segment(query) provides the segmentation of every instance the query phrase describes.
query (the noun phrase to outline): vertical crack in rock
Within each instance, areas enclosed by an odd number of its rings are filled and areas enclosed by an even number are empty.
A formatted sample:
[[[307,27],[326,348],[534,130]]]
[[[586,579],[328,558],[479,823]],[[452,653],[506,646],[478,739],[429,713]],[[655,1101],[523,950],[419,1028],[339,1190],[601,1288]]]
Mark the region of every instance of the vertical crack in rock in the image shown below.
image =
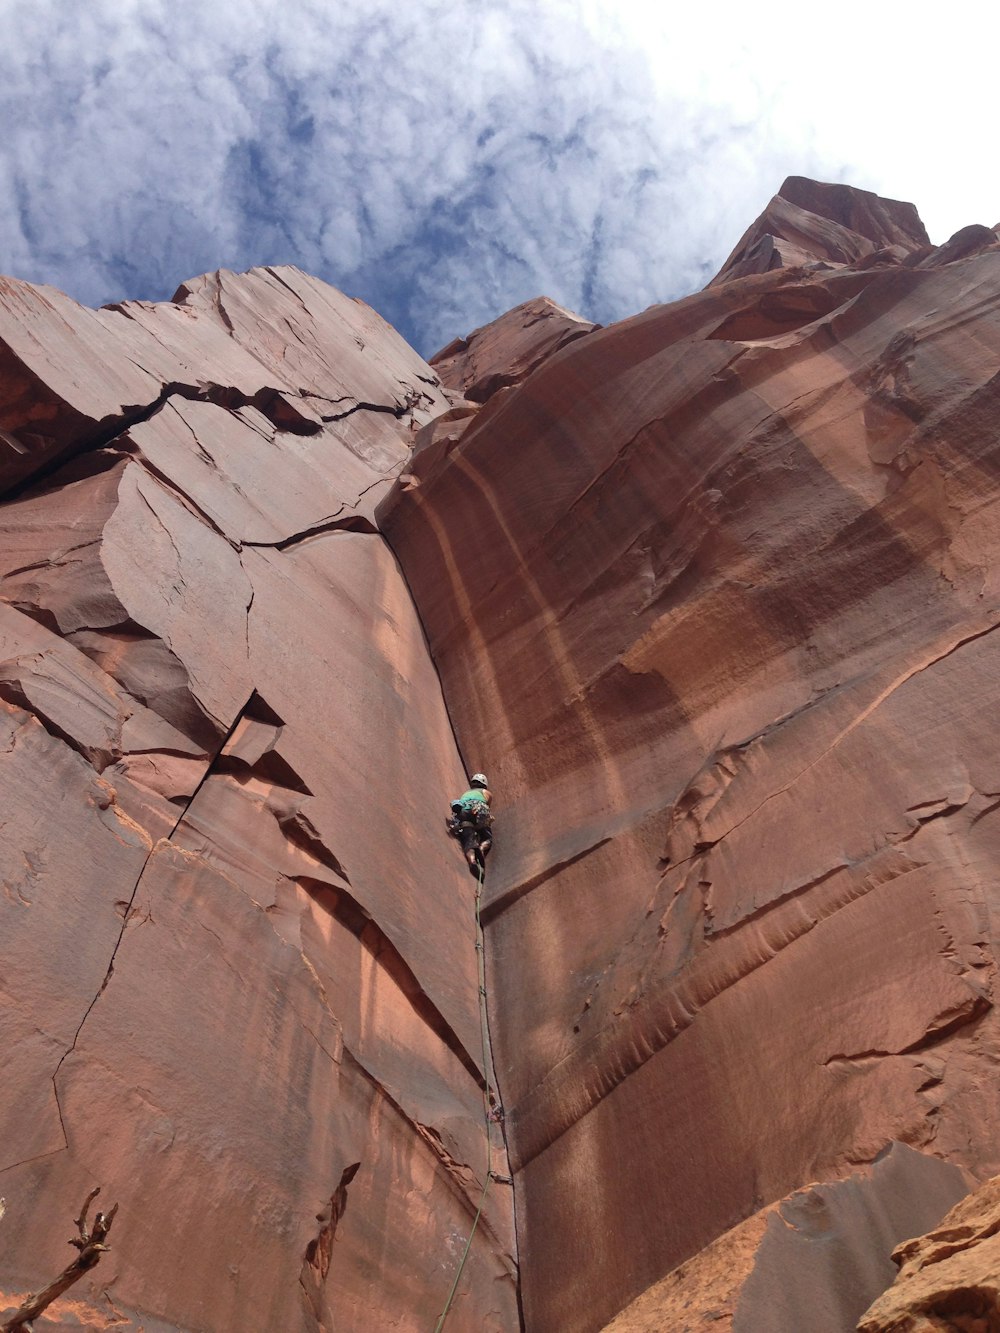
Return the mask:
[[[395,566],[404,585],[421,632],[423,651],[434,672],[445,717],[448,721],[452,742],[462,767],[467,774],[473,771],[465,756],[454,717],[446,693],[440,669],[423,616],[421,604],[415,595],[404,566],[387,533],[382,532],[381,537],[387,548],[392,553]],[[514,1205],[512,1212],[513,1240],[513,1279],[519,1326],[523,1331],[525,1325],[522,1303],[520,1252],[522,1218],[521,1209]],[[488,1001],[484,992],[483,997],[486,1051],[485,1056],[491,1067],[475,1074],[476,1080],[483,1086],[481,1080],[491,1081],[497,1092],[500,1108],[504,1106],[504,1096],[494,1060]],[[512,1196],[516,1206],[517,1188],[509,1150],[508,1137],[505,1121],[500,1119],[502,1148],[498,1156],[509,1174]],[[489,1234],[494,1234],[486,1218],[480,1218],[480,1224],[485,1225]],[[469,1057],[463,1046],[460,1057],[464,1065]],[[490,909],[488,903],[481,908],[481,924],[485,919],[482,914]],[[485,934],[481,933],[482,948],[485,952]],[[490,1127],[487,1122],[486,1133],[490,1135]]]
[[[450,708],[441,673],[424,620],[420,602],[415,595],[404,565],[393,545],[388,533],[380,530],[381,539],[392,556],[395,567],[405,588],[422,636],[422,647],[425,657],[432,667],[437,683],[443,710],[448,722],[452,740],[457,754],[466,773],[470,773],[474,770],[468,765],[459,737],[455,721]]]
[[[247,663],[249,669],[251,658],[251,613],[255,597],[255,589],[252,581],[246,571],[241,558],[240,565],[250,589],[250,593],[245,610],[246,621],[245,626],[245,642]]]
[[[64,1140],[63,1151],[69,1147],[69,1139],[59,1094],[57,1079],[63,1063],[75,1050],[82,1031],[94,1007],[107,988],[113,975],[115,960],[126,931],[140,884],[151,859],[159,847],[172,839],[211,773],[217,761],[223,753],[244,715],[255,699],[257,692],[253,692],[239,712],[225,735],[191,795],[186,801],[169,833],[150,847],[140,869],[127,900],[123,899],[122,924],[110,956],[105,975],[97,992],[88,1005],[68,1047],[60,1058],[52,1075],[52,1081],[57,1111]]]
[[[307,1245],[300,1275],[300,1283],[303,1295],[309,1309],[318,1324],[323,1327],[322,1311],[324,1287],[330,1271],[334,1241],[338,1224],[346,1210],[348,1198],[348,1188],[362,1164],[357,1162],[350,1165],[343,1170],[339,1183],[331,1195],[328,1207],[315,1218],[321,1225],[318,1235]]]
[[[366,860],[363,828],[339,841],[339,820],[373,807],[366,793],[386,787],[371,750],[383,726],[411,760],[405,732],[412,721],[430,752],[413,766],[435,776],[414,807],[430,824],[435,790],[455,767],[444,716],[423,698],[434,671],[420,659],[421,635],[391,566],[369,541],[319,542],[297,566],[290,548],[343,531],[379,535],[369,516],[351,512],[351,496],[369,512],[401,464],[411,432],[440,404],[429,369],[414,382],[413,356],[394,332],[380,348],[375,316],[355,325],[368,363],[335,368],[336,338],[354,331],[350,306],[319,306],[306,281],[273,273],[271,292],[244,291],[239,278],[219,284],[210,339],[199,339],[196,307],[182,316],[144,304],[113,316],[116,347],[128,374],[89,396],[71,396],[84,376],[47,388],[62,414],[42,454],[27,436],[9,445],[28,447],[22,466],[47,460],[24,484],[41,503],[37,525],[10,563],[34,562],[52,508],[66,512],[56,538],[68,544],[89,517],[90,479],[101,474],[102,490],[91,508],[112,533],[89,545],[109,576],[96,593],[77,565],[60,577],[57,609],[24,608],[70,647],[51,646],[58,663],[64,654],[106,707],[92,710],[123,754],[110,753],[99,726],[79,729],[70,704],[81,711],[72,689],[65,719],[43,667],[44,691],[24,679],[25,703],[42,700],[25,722],[40,747],[76,771],[82,766],[67,744],[99,770],[121,758],[118,792],[100,778],[95,803],[108,799],[98,834],[111,845],[107,857],[77,869],[71,854],[61,882],[78,896],[82,922],[91,915],[90,896],[96,886],[106,911],[92,935],[83,984],[67,990],[56,1039],[31,1052],[32,1086],[45,1110],[47,1134],[24,1141],[21,1158],[60,1142],[69,1150],[53,1180],[57,1185],[86,1149],[76,1111],[81,1089],[127,1074],[130,1103],[125,1109],[139,1184],[155,1182],[166,1138],[223,1199],[243,1189],[246,1165],[240,1158],[246,1100],[229,1107],[242,1077],[279,1127],[266,1161],[252,1163],[267,1206],[250,1220],[256,1272],[229,1267],[234,1281],[220,1298],[240,1326],[273,1273],[282,1277],[265,1294],[269,1325],[312,1327],[307,1314],[337,1325],[351,1293],[342,1289],[335,1255],[350,1254],[377,1229],[395,1260],[395,1276],[377,1260],[367,1280],[386,1327],[436,1299],[436,1284],[453,1261],[455,1236],[469,1233],[484,1142],[479,1108],[483,1073],[458,1036],[473,1050],[474,991],[465,991],[473,941],[462,936],[468,877],[449,883],[447,847],[414,848],[413,864],[398,881],[380,847]],[[139,1013],[166,986],[207,957],[220,976],[219,1032],[202,1024],[194,1067],[179,1014],[169,1015],[149,1094],[131,1064],[143,1056]],[[464,1281],[474,1316],[514,1328],[507,1198],[483,1222]],[[343,680],[329,708],[349,708],[360,721],[343,748],[357,782],[337,784],[338,768],[308,748],[310,718],[327,706],[323,688]],[[212,375],[254,389],[263,376],[241,362],[251,357],[263,365],[269,382],[283,384],[285,371],[335,396],[344,380],[344,400],[315,405],[308,387],[246,393],[223,385],[165,382]],[[287,552],[279,576],[245,582],[221,535],[239,558],[245,544]],[[359,1026],[359,1048],[372,1072],[365,1084],[352,1070],[341,1086],[318,1052],[342,1064],[343,1022]],[[323,1012],[287,950],[296,937],[328,971],[312,968],[317,985],[337,986],[337,1002]],[[202,875],[213,890],[199,906],[219,914],[189,920],[174,896],[155,887],[177,874],[195,891]],[[285,747],[259,754],[268,738],[256,715],[267,713],[257,686],[292,719]],[[384,1125],[384,1141],[370,1167],[385,1215],[375,1220],[357,1202],[372,1180],[351,1185]],[[191,939],[160,923],[154,939],[135,934],[150,904],[162,901]],[[185,1130],[159,1129],[163,1080],[168,1080],[186,1117]],[[295,628],[316,609],[318,651],[296,651]],[[184,750],[187,713],[204,709],[211,734]],[[252,976],[233,949],[234,938],[260,946],[260,975]],[[228,1003],[250,1014],[246,1042],[232,1045]],[[302,1226],[302,1181],[310,1180],[308,1219],[334,1186],[316,1227]],[[286,871],[274,893],[275,917],[262,919],[270,875],[278,863]],[[150,994],[141,959],[149,947],[164,970]],[[163,1246],[164,1272],[172,1272],[184,1239],[173,1235]],[[52,561],[39,562],[38,598],[48,597]],[[204,1152],[199,1115],[223,1153]],[[108,1050],[120,1019],[131,1025],[119,1049]],[[318,440],[277,439],[268,423]],[[184,1281],[171,1286],[171,1306],[184,1307]],[[132,372],[172,358],[178,370]],[[21,691],[20,678],[0,684],[0,698]],[[194,1006],[208,1002],[200,987],[185,990]],[[354,648],[375,630],[382,633],[367,652]],[[348,860],[356,888],[325,840]],[[258,575],[257,556],[244,554],[240,565]],[[49,1076],[59,1122],[50,1127]],[[197,580],[215,562],[226,576]],[[336,886],[335,923],[323,917]],[[375,700],[374,741],[364,710]],[[279,615],[306,584],[300,607]],[[190,417],[181,431],[168,405]],[[210,1070],[196,1067],[210,1053],[220,1054]],[[229,356],[223,328],[242,349]],[[198,690],[198,701],[174,700],[184,690]],[[293,1231],[286,1225],[288,1200],[298,1220]],[[184,762],[152,762],[160,754],[176,754]],[[416,1042],[401,1045],[396,1021]],[[298,304],[277,301],[279,284]],[[231,418],[246,407],[246,431]],[[172,1153],[164,1169],[176,1177],[178,1165]],[[57,353],[38,340],[61,373]],[[295,1289],[300,1268],[305,1312]],[[314,884],[295,878],[300,870],[317,877]],[[161,1189],[154,1210],[171,1205]],[[222,1116],[204,1109],[219,1098]],[[123,505],[119,474],[129,477]],[[259,870],[264,892],[248,881]],[[163,1317],[190,1323],[174,1309]],[[268,558],[268,576],[282,562]]]

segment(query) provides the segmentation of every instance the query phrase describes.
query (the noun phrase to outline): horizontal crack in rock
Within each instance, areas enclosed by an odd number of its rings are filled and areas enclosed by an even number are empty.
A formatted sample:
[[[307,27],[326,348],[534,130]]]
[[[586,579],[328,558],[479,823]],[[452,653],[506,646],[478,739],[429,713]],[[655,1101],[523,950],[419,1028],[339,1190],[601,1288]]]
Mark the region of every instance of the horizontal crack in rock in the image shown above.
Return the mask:
[[[278,429],[296,434],[313,435],[323,430],[320,422],[296,412],[288,399],[288,391],[267,385],[250,394],[231,386],[212,384],[191,384],[173,381],[164,385],[157,397],[147,404],[125,407],[118,413],[103,419],[94,429],[68,444],[45,463],[3,494],[5,499],[12,500],[52,479],[70,460],[82,454],[96,452],[112,444],[132,428],[150,420],[175,396],[192,401],[208,402],[224,408],[254,407]]]
[[[751,924],[759,933],[750,952],[745,951],[742,930],[734,929],[718,935],[678,976],[671,977],[627,1008],[610,1028],[604,1027],[553,1066],[516,1108],[507,1107],[508,1119],[517,1123],[518,1154],[516,1170],[525,1166],[572,1127],[627,1078],[688,1028],[702,1009],[779,954],[820,923],[867,894],[923,866],[897,848],[883,848],[866,861],[833,874],[823,875],[760,910]]]
[[[869,1049],[851,1054],[835,1054],[823,1061],[824,1066],[843,1064],[864,1063],[891,1057],[919,1053],[935,1046],[952,1035],[958,1030],[975,1022],[992,1008],[992,1002],[984,995],[970,994],[968,1002],[957,1009],[952,1009],[937,1017],[919,1038],[896,1050]]]
[[[244,541],[240,543],[242,548],[274,549],[283,551],[317,536],[338,531],[358,532],[377,535],[379,530],[365,515],[351,512],[339,518],[338,514],[280,540],[270,542]]]
[[[60,726],[47,713],[43,707],[27,696],[22,679],[10,677],[0,677],[0,699],[30,715],[41,725],[48,735],[64,744],[78,754],[99,774],[122,757],[121,745],[91,746],[86,744]],[[15,664],[0,664],[0,672],[8,665]]]
[[[485,1090],[486,1084],[482,1071],[447,1020],[427,994],[416,975],[396,946],[371,915],[346,888],[332,886],[306,876],[298,876],[295,881],[321,909],[328,913],[358,939],[406,998],[419,1018],[460,1062],[480,1090]],[[324,848],[327,858],[335,863],[335,858]],[[315,842],[308,849],[315,856]],[[281,825],[287,834],[287,825]]]

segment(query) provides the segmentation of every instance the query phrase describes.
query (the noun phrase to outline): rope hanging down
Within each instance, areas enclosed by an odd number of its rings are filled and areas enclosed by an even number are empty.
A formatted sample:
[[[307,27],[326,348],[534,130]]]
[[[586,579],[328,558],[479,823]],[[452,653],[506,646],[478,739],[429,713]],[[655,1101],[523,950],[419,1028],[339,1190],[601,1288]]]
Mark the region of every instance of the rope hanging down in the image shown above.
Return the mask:
[[[459,1265],[445,1304],[436,1324],[434,1333],[441,1333],[459,1284],[494,1174],[492,1167],[492,1147],[491,1124],[493,1119],[492,1094],[490,1084],[489,1038],[486,999],[484,948],[480,909],[484,878],[484,868],[481,863],[478,868],[475,901],[475,923],[476,939],[475,944],[478,966],[478,981],[484,1084],[483,1092],[487,1150],[485,1179],[479,1202]]]

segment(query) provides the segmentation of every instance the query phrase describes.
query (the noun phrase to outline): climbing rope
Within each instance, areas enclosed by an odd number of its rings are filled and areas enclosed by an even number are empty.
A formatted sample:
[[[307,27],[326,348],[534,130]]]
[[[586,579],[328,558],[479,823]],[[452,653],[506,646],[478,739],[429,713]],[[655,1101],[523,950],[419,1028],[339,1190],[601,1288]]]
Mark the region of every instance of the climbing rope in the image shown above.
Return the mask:
[[[484,868],[481,863],[478,868],[475,901],[475,945],[478,967],[478,981],[484,1084],[483,1092],[487,1150],[485,1179],[478,1205],[459,1265],[445,1304],[436,1324],[434,1333],[440,1333],[449,1312],[465,1266],[493,1177],[492,1160],[492,1097],[490,1083],[489,1033],[486,1000],[484,947],[480,908],[484,879]]]

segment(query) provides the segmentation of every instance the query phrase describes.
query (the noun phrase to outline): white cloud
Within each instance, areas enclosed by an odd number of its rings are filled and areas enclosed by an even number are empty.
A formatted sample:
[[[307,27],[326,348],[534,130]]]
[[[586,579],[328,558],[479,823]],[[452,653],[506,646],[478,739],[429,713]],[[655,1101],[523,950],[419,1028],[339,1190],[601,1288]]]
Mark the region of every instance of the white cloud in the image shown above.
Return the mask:
[[[210,267],[292,261],[371,301],[427,351],[540,291],[603,322],[702,285],[787,173],[839,179],[916,202],[935,240],[971,221],[997,222],[1000,206],[985,148],[992,113],[990,60],[989,9],[971,5],[929,35],[897,8],[845,3],[828,12],[774,0],[763,12],[735,3],[672,6],[629,0],[413,0],[404,9],[387,0],[176,0],[0,1],[7,43],[0,59],[4,139],[0,147],[0,267],[95,303],[128,295],[164,296],[183,278]]]

